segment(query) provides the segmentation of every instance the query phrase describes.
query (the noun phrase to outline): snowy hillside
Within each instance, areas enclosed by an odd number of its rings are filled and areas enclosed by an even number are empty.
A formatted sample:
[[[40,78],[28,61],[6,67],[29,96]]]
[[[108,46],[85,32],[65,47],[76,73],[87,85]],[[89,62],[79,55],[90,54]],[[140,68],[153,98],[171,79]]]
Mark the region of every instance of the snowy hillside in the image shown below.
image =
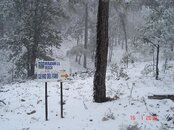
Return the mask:
[[[159,130],[166,127],[168,130],[174,130],[174,102],[168,99],[156,100],[148,99],[148,96],[155,94],[174,94],[174,79],[173,75],[174,71],[173,67],[160,77],[160,80],[154,80],[154,77],[144,77],[141,73],[144,67],[144,63],[137,63],[126,71],[130,79],[120,78],[122,79],[116,81],[108,69],[107,78],[107,96],[114,97],[116,100],[109,102],[99,104],[93,102],[92,92],[93,88],[93,76],[86,74],[77,75],[70,81],[63,83],[64,99],[64,118],[60,119],[60,88],[59,83],[48,83],[48,116],[49,120],[45,121],[44,83],[42,82],[29,81],[22,83],[9,84],[1,87],[1,91],[5,91],[0,96],[4,103],[0,102],[0,129],[5,130],[50,130],[48,129],[57,130],[126,130],[129,125],[137,125],[143,130]],[[146,116],[151,116],[156,115],[158,120],[151,120]],[[131,116],[135,116],[136,120],[131,120]],[[171,128],[167,128],[168,125]]]

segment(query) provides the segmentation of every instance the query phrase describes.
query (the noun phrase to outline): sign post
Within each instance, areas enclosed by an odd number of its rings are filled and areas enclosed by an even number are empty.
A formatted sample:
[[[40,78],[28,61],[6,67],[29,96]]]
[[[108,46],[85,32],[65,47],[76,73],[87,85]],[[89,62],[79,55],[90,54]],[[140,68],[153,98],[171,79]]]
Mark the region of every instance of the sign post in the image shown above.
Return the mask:
[[[47,82],[45,82],[45,120],[48,121],[48,102],[47,97],[48,99],[47,92]]]
[[[61,77],[60,86],[60,94],[61,98],[60,96],[61,100],[60,102],[61,106],[61,118],[65,118],[63,116],[63,103],[64,105],[63,100],[63,82],[62,81],[68,80],[69,75],[65,70],[61,70],[60,73],[60,79]]]
[[[63,81],[68,80],[69,76],[69,72],[68,74],[63,68],[67,66],[63,66],[60,62],[56,61],[38,61],[36,65],[36,76],[38,81],[45,82],[45,120],[48,121],[48,103],[47,86],[47,82],[60,82],[60,103],[61,109],[60,107],[61,113],[61,118],[65,118],[63,116],[63,103],[64,105],[63,100]]]
[[[61,110],[60,108],[61,112],[61,118],[65,118],[63,116],[63,84],[64,83],[60,82],[60,95],[61,103],[60,101]]]

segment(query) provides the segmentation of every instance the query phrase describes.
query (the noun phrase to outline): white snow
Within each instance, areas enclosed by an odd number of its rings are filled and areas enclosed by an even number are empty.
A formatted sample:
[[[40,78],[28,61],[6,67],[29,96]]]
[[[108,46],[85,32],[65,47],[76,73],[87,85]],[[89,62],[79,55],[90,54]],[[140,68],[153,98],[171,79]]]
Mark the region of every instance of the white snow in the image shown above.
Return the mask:
[[[159,130],[162,125],[166,123],[171,127],[174,127],[173,119],[167,122],[167,116],[174,116],[174,102],[168,99],[160,100],[156,100],[148,99],[147,96],[155,94],[174,94],[173,68],[169,70],[164,74],[162,71],[160,74],[160,80],[156,81],[152,76],[146,77],[140,73],[145,65],[142,63],[136,63],[134,67],[130,67],[127,71],[130,79],[126,80],[122,78],[119,80],[115,80],[111,75],[111,73],[107,72],[107,77],[111,76],[107,80],[107,96],[114,97],[115,95],[119,96],[119,99],[101,104],[93,102],[93,77],[86,76],[87,74],[82,77],[78,75],[73,80],[63,83],[64,99],[65,103],[64,108],[64,117],[62,120],[60,117],[60,90],[59,83],[48,82],[48,114],[49,120],[45,122],[45,106],[44,93],[45,91],[43,82],[29,81],[22,83],[9,84],[1,87],[1,90],[5,91],[8,90],[7,92],[0,92],[0,99],[4,101],[7,104],[0,103],[0,130],[70,130],[120,130],[121,128],[125,130],[130,125],[137,124],[143,130]],[[159,121],[150,120],[146,120],[145,116],[150,116],[150,114],[157,114]],[[136,120],[131,120],[129,116],[134,115],[136,116]],[[28,115],[31,111],[36,111],[35,113]],[[132,88],[132,93],[131,97],[129,96]],[[141,120],[142,116],[144,115],[144,120]],[[168,130],[172,130],[174,128],[168,128]]]

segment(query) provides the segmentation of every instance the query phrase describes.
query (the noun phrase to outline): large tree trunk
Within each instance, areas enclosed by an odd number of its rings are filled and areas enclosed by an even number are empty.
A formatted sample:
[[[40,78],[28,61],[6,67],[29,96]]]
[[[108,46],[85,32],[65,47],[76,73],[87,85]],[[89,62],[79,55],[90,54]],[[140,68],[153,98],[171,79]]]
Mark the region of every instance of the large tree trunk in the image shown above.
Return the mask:
[[[88,6],[86,2],[85,9],[85,37],[84,48],[87,49],[88,37]],[[87,66],[87,60],[86,53],[84,53],[84,60],[83,67],[86,68]]]
[[[97,102],[105,102],[106,100],[106,87],[105,83],[106,73],[107,64],[108,46],[108,27],[109,9],[109,0],[99,0],[98,13],[97,30],[97,47],[96,54],[95,65],[96,69],[94,77],[94,101]]]

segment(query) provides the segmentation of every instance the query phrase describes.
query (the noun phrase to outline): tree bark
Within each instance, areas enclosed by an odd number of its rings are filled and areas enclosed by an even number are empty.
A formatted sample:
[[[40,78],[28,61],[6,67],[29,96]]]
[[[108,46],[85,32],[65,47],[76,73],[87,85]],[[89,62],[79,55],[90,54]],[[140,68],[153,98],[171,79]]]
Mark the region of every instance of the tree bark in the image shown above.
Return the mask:
[[[105,102],[106,100],[106,87],[105,83],[106,73],[107,65],[108,47],[108,27],[109,9],[109,0],[99,0],[98,12],[97,29],[97,45],[96,54],[95,65],[96,69],[94,77],[94,101],[97,102]]]

